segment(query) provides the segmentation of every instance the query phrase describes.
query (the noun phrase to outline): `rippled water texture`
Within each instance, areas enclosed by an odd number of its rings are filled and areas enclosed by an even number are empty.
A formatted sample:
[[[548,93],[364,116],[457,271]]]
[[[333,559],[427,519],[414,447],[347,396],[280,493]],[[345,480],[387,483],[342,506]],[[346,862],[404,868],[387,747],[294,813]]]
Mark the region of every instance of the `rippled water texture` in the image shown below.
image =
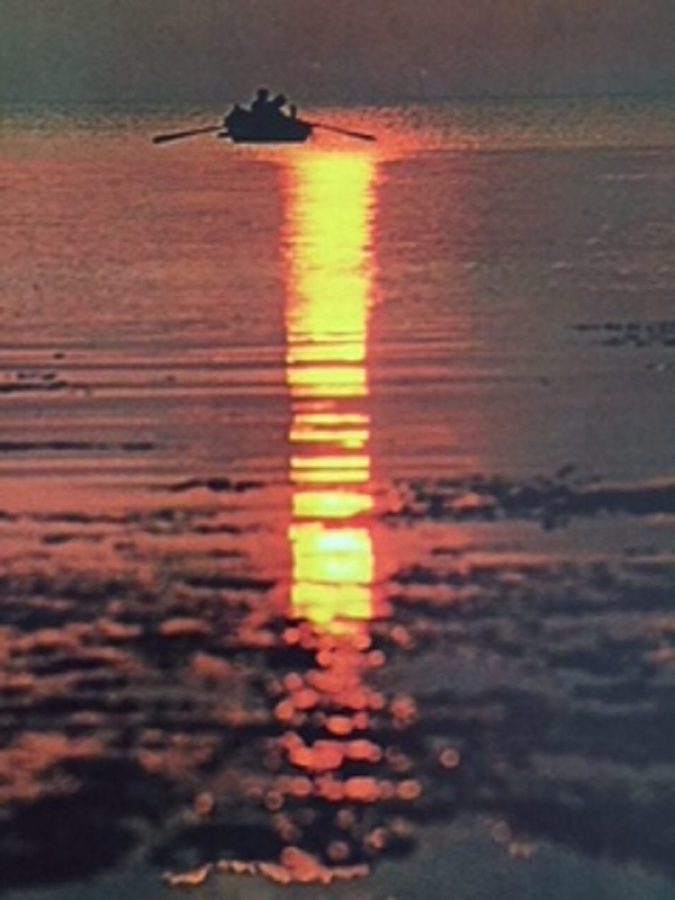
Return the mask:
[[[670,896],[675,815],[675,590],[674,245],[675,132],[667,103],[487,104],[380,110],[318,110],[312,117],[379,135],[375,144],[319,133],[307,146],[248,150],[206,136],[154,147],[152,133],[212,122],[213,113],[41,117],[35,112],[7,116],[2,131],[0,402],[0,867],[6,888],[74,880],[132,863],[190,879],[371,884],[393,864],[445,878],[453,850],[432,851],[470,815],[478,838],[524,879],[552,847],[642,866],[642,897]]]

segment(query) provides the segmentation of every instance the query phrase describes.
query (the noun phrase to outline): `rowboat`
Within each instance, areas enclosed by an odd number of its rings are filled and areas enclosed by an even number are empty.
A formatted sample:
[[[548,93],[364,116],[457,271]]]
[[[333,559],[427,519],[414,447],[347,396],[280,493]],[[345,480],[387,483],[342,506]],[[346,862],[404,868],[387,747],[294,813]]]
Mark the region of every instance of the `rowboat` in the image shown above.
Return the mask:
[[[290,106],[290,113],[285,111],[286,98],[281,94],[271,100],[267,89],[259,89],[255,100],[248,109],[236,104],[226,116],[221,124],[156,135],[152,139],[154,143],[159,144],[193,136],[214,133],[220,138],[227,138],[236,143],[301,143],[306,142],[316,128],[367,141],[374,141],[376,136],[365,133],[322,122],[304,120],[297,117],[295,106]]]
[[[272,116],[260,116],[237,105],[225,118],[223,130],[217,136],[230,139],[236,143],[303,143],[312,135],[313,125],[295,117],[280,114]]]

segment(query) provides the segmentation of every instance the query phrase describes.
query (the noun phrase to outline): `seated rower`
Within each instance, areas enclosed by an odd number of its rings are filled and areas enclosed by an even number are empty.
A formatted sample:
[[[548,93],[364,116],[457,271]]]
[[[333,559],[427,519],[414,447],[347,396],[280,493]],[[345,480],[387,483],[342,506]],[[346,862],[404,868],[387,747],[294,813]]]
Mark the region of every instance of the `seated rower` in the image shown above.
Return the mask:
[[[259,88],[256,93],[256,97],[251,104],[251,112],[257,115],[264,115],[268,112],[272,102],[269,97],[269,91],[265,88]]]

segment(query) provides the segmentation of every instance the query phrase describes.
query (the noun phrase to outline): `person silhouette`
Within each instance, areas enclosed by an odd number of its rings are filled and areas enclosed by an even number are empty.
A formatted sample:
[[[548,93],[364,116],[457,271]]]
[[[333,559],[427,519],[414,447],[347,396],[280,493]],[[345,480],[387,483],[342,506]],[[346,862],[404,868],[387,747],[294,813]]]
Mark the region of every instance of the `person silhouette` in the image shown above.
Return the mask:
[[[259,88],[256,93],[256,96],[251,105],[251,112],[258,116],[264,116],[269,113],[272,103],[268,89],[264,88]]]
[[[281,93],[276,95],[270,103],[271,108],[274,112],[275,115],[285,117],[284,108],[287,102],[287,97]]]

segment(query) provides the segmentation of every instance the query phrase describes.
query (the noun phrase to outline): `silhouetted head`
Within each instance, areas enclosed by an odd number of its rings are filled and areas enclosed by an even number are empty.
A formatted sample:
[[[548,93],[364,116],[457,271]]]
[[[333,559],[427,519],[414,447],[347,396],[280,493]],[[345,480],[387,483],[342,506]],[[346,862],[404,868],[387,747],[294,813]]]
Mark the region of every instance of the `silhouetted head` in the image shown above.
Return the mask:
[[[273,105],[279,109],[280,109],[287,103],[287,99],[285,95],[280,93],[274,97],[273,101]]]
[[[269,90],[266,88],[259,88],[256,92],[256,97],[260,100],[267,100],[269,97]]]

